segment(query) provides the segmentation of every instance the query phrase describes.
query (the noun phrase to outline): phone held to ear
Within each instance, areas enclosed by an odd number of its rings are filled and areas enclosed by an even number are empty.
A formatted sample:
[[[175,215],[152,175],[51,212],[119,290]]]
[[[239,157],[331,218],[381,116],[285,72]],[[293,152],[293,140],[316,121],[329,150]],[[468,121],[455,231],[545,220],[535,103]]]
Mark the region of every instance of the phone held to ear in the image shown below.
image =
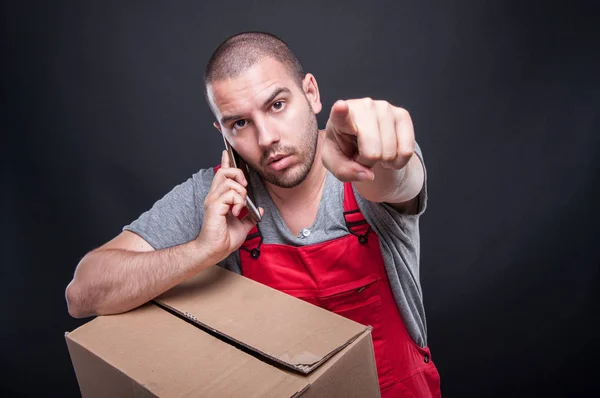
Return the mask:
[[[257,206],[255,204],[255,200],[251,186],[249,173],[247,164],[245,162],[233,148],[230,144],[225,137],[223,137],[227,151],[228,152],[231,166],[241,169],[246,179],[247,183],[246,192],[247,190],[246,207],[250,217],[257,223],[261,221],[261,216]]]

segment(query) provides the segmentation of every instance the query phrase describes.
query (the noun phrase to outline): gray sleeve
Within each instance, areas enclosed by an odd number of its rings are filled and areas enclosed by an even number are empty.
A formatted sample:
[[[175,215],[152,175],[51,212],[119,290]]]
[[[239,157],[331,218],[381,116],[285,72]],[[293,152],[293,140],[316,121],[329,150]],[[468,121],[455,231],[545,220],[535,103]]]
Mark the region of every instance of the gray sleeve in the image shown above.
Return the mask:
[[[421,161],[423,167],[424,173],[424,182],[421,190],[418,196],[418,209],[416,214],[412,215],[414,219],[419,217],[426,211],[427,205],[428,194],[427,189],[427,171],[423,155],[420,146],[415,141],[415,152]]]
[[[405,320],[406,325],[416,342],[422,346],[426,345],[426,325],[419,274],[420,250],[419,217],[425,212],[427,205],[427,174],[420,147],[416,144],[415,152],[422,162],[425,172],[425,179],[424,184],[418,196],[418,213],[413,215],[401,213],[388,204],[370,202],[360,196],[356,188],[354,191],[360,210],[380,239],[380,244],[391,286],[396,300],[402,304],[401,311]]]
[[[123,227],[123,231],[127,230],[136,233],[145,240],[155,249],[162,249],[189,242],[197,237],[201,228],[203,217],[203,207],[204,199],[210,187],[214,174],[213,169],[203,169],[193,175],[186,181],[178,185],[154,204],[151,208],[130,224]]]
[[[359,207],[367,220],[379,235],[386,241],[393,245],[395,250],[400,258],[412,272],[417,282],[418,280],[418,259],[420,251],[419,222],[420,216],[426,211],[428,198],[427,189],[427,173],[421,150],[417,143],[415,146],[415,152],[420,159],[423,165],[425,177],[423,186],[418,196],[418,212],[413,215],[399,212],[390,205],[385,203],[376,203],[368,201],[361,196],[356,189],[354,191]]]

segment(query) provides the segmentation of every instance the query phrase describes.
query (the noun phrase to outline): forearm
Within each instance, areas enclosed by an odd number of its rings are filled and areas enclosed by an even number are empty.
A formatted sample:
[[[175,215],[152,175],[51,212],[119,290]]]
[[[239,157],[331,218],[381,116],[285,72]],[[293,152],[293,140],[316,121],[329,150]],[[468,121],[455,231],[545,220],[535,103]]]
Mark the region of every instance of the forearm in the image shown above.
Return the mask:
[[[147,252],[137,252],[119,249],[102,249],[88,253],[77,266],[73,280],[67,289],[67,300],[70,313],[76,317],[121,313],[137,307],[152,299],[203,269],[214,264],[204,253],[195,240],[185,244],[166,249]]]
[[[353,183],[361,196],[370,201],[374,202],[401,203],[409,200],[415,197],[420,192],[424,182],[424,171],[423,166],[418,156],[414,153],[405,167],[399,170],[385,168],[379,163],[372,168],[375,177],[373,181],[357,182]]]

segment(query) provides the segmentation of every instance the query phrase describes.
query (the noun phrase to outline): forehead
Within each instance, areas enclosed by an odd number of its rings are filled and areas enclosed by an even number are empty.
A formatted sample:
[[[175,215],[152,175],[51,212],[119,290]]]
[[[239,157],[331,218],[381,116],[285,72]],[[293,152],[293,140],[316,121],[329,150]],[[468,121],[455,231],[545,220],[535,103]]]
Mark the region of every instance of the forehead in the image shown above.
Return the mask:
[[[295,84],[290,72],[283,64],[271,58],[266,58],[261,60],[237,76],[211,82],[207,87],[208,97],[214,112],[218,116],[223,114],[247,112],[256,107],[262,107],[263,103],[276,88],[283,87],[287,88],[293,91]]]

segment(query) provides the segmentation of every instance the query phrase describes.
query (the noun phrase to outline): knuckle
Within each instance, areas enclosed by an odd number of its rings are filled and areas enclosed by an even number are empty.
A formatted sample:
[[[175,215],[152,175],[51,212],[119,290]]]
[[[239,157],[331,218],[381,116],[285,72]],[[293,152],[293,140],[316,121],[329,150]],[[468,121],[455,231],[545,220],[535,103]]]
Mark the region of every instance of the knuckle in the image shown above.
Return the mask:
[[[387,162],[391,162],[395,160],[396,158],[396,153],[395,151],[385,150],[384,151],[381,157],[382,160]]]
[[[215,179],[217,177],[224,177],[222,176],[226,175],[226,171],[229,169],[226,167],[221,167],[216,171],[215,175]]]
[[[240,184],[235,180],[231,179],[228,179],[226,183],[227,188],[236,190],[239,189]]]
[[[406,109],[399,107],[397,108],[395,108],[398,116],[403,119],[407,118],[410,119],[410,115],[408,111]]]
[[[361,155],[368,160],[377,160],[381,158],[382,154],[380,150],[374,149],[367,149],[366,151],[365,149]]]
[[[380,110],[389,110],[391,106],[387,101],[381,100],[376,100],[378,101],[374,101],[375,106]]]
[[[399,157],[406,158],[411,158],[414,153],[414,149],[409,147],[403,147],[398,150],[398,153]]]
[[[240,177],[243,177],[244,175],[241,169],[237,168],[233,169],[235,170],[235,174]]]
[[[234,202],[236,197],[236,192],[232,190],[230,190],[224,194],[223,197],[226,201],[230,202]]]
[[[363,107],[367,107],[368,108],[374,105],[374,100],[370,97],[366,97],[356,100],[356,103],[361,106]]]

